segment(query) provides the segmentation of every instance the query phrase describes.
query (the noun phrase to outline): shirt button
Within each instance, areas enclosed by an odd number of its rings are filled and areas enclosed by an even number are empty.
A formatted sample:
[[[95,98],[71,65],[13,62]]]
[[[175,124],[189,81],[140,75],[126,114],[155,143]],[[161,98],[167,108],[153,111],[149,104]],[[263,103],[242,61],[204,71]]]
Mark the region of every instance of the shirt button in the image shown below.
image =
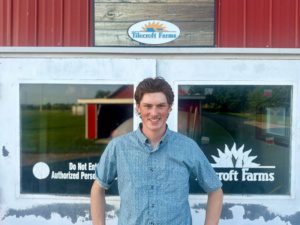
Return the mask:
[[[153,204],[150,206],[153,208],[156,206]]]
[[[151,166],[149,169],[152,173],[154,170]]]
[[[152,185],[150,187],[152,191],[154,189],[154,185]]]

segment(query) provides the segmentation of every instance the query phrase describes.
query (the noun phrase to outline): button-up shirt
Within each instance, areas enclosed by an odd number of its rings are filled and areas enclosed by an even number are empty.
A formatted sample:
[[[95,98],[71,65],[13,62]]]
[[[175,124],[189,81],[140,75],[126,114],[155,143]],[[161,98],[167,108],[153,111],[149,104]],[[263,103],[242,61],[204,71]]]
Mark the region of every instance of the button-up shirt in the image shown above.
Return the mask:
[[[118,222],[119,225],[191,225],[192,223],[190,208],[188,201],[189,189],[189,179],[191,175],[195,176],[200,186],[207,192],[211,192],[219,189],[222,185],[218,177],[205,156],[197,144],[191,139],[179,133],[167,129],[158,146],[153,149],[147,137],[141,132],[141,128],[137,130],[116,138],[110,142],[101,157],[96,169],[96,179],[103,188],[108,189],[116,177],[118,181],[118,187],[121,201]]]

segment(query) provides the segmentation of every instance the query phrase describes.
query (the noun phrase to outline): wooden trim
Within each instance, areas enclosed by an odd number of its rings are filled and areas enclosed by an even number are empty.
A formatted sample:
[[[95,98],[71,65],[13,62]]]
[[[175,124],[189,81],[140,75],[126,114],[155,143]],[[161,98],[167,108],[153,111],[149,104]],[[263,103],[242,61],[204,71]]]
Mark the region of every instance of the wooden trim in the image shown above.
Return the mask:
[[[117,99],[110,99],[100,98],[97,98],[93,99],[79,99],[78,98],[77,103],[82,104],[133,104],[134,102],[135,101],[131,98]]]

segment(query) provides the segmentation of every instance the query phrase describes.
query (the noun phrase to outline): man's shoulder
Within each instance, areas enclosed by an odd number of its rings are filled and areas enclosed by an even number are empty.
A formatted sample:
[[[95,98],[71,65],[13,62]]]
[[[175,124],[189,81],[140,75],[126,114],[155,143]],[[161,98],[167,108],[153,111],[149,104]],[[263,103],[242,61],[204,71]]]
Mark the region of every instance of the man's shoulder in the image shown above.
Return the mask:
[[[170,130],[170,135],[173,142],[178,143],[186,144],[191,145],[195,145],[196,143],[193,139],[181,133]]]
[[[115,145],[126,143],[127,143],[133,140],[134,138],[135,140],[135,133],[136,132],[133,131],[129,132],[125,134],[123,134],[119,136],[113,138],[110,142],[110,144]]]

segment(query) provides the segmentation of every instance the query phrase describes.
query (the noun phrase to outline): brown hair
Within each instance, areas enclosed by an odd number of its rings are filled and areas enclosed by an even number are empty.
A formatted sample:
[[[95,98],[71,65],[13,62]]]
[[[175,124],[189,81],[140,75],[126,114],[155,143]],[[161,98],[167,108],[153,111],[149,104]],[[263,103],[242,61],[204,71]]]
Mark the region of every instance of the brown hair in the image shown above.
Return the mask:
[[[136,104],[140,104],[141,99],[142,99],[144,94],[146,93],[150,93],[161,92],[166,96],[168,104],[171,106],[173,104],[174,98],[174,94],[172,88],[168,82],[163,79],[165,78],[160,77],[156,77],[154,78],[147,78],[140,82],[137,87],[135,93],[135,98]]]

